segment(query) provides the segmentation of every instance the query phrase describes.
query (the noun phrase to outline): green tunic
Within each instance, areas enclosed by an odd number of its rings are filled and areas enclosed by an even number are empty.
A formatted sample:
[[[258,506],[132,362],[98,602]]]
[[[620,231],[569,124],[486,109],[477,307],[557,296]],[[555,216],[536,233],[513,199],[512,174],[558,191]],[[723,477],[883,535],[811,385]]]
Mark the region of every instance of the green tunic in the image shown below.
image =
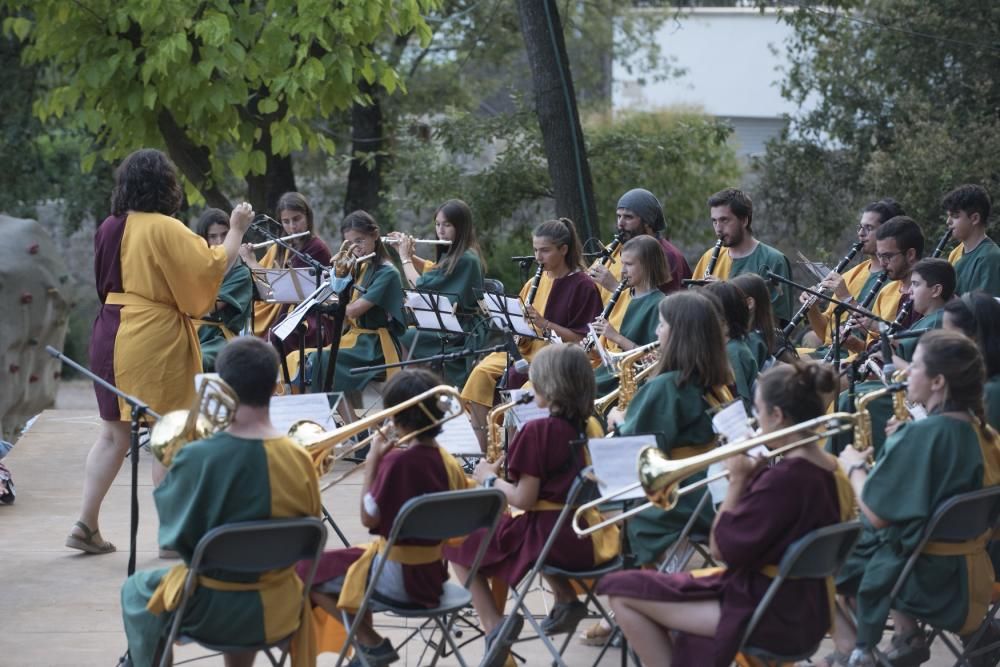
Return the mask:
[[[750,405],[753,401],[753,388],[758,371],[758,364],[745,338],[730,339],[725,346],[734,375],[736,388],[736,393]]]
[[[938,329],[942,327],[944,310],[945,309],[941,308],[932,313],[923,317],[911,326],[910,330],[915,331],[926,329]],[[913,353],[920,338],[910,338],[899,341],[898,356],[907,361],[911,361]]]
[[[225,303],[222,309],[203,319],[220,322],[234,335],[238,335],[245,325],[252,309],[253,284],[249,268],[241,262],[236,262],[225,276],[216,299]],[[203,325],[198,329],[198,334],[202,357],[203,369],[206,372],[214,371],[214,361],[227,340],[220,326]]]
[[[153,491],[159,519],[159,545],[179,552],[185,563],[189,563],[199,540],[212,528],[234,522],[319,515],[321,507],[316,472],[308,455],[301,447],[284,437],[267,440],[238,438],[222,431],[205,440],[192,442],[178,451],[162,484]],[[223,591],[199,587],[188,605],[181,632],[204,640],[222,644],[247,645],[264,641],[266,611],[259,591]],[[136,667],[150,666],[158,645],[169,629],[173,613],[152,614],[145,608],[169,568],[138,571],[124,582],[121,595],[122,613],[132,660]],[[258,578],[220,571],[212,574],[213,578],[234,581],[253,582]]]
[[[891,396],[883,396],[869,403],[867,408],[871,416],[872,442],[875,457],[878,457],[886,440],[885,427],[889,420],[893,416],[892,401]],[[852,434],[848,432],[835,435],[827,440],[827,449],[837,455],[852,443]],[[865,381],[857,384],[855,388],[856,399],[868,393],[885,387],[881,381]],[[848,391],[843,391],[838,398],[838,411],[854,412],[855,406],[850,402]]]
[[[476,349],[485,345],[486,331],[479,309],[477,291],[483,291],[483,270],[478,254],[472,250],[467,250],[458,260],[452,273],[448,274],[441,268],[436,267],[424,272],[416,282],[416,288],[445,294],[456,309],[458,319],[468,336],[464,337],[443,336],[434,331],[419,331],[414,327],[409,327],[399,339],[401,344],[409,350],[411,360],[466,349]],[[444,366],[444,376],[451,385],[463,386],[476,359],[472,357],[447,362]]]
[[[638,346],[646,345],[657,340],[656,330],[659,323],[659,303],[665,296],[662,292],[656,290],[637,298],[632,298],[629,302],[623,317],[620,333]],[[594,372],[597,385],[597,396],[604,396],[618,387],[619,381],[618,377],[609,372],[606,366],[602,365]]]
[[[728,279],[746,273],[752,273],[764,276],[768,270],[785,278],[791,278],[791,267],[789,261],[780,251],[759,241],[757,246],[748,256],[732,260],[732,264]],[[787,322],[791,318],[793,310],[793,296],[791,288],[786,285],[782,284],[770,286],[771,299],[775,316],[778,320]]]
[[[881,638],[890,607],[888,596],[908,557],[916,546],[928,519],[941,502],[958,494],[982,488],[984,473],[983,456],[975,429],[967,422],[940,415],[933,415],[923,420],[906,423],[888,439],[864,487],[861,500],[877,515],[892,524],[877,531],[862,514],[863,533],[837,578],[838,589],[858,598],[858,645],[871,649]],[[907,579],[892,607],[945,629],[958,630],[964,623],[969,607],[966,557],[924,555],[916,562],[915,569]]]
[[[383,371],[350,376],[349,371],[357,367],[383,364],[386,360],[378,331],[385,329],[393,339],[392,344],[398,350],[397,339],[405,331],[403,307],[403,293],[398,271],[390,264],[381,264],[375,272],[367,268],[360,278],[360,284],[365,290],[364,295],[357,296],[375,305],[360,317],[356,326],[344,333],[338,353],[332,391],[361,391],[378,376],[383,376]],[[307,355],[307,370],[314,392],[322,385],[322,378],[317,377],[316,351]],[[323,351],[323,373],[328,367],[330,352],[326,347]],[[352,332],[356,328],[360,331]]]
[[[956,294],[962,295],[975,290],[983,290],[995,297],[1000,297],[1000,247],[987,236],[973,251],[961,254],[954,264],[957,279]]]
[[[987,421],[994,429],[1000,430],[1000,375],[995,375],[987,379],[985,386],[985,405]]]
[[[652,378],[644,384],[636,394],[628,408],[625,422],[618,428],[621,435],[644,434],[655,434],[658,447],[669,456],[676,453],[679,448],[705,445],[714,442],[715,436],[708,411],[710,406],[704,398],[705,388],[696,382],[689,382],[683,386],[678,385],[679,375],[675,370]],[[668,512],[655,508],[648,509],[628,521],[626,528],[630,547],[639,564],[653,563],[676,540],[706,490],[683,495],[675,508]],[[694,533],[705,535],[710,529],[714,514],[711,501],[707,502],[693,528]],[[686,479],[684,484],[704,478],[706,473],[700,472]]]
[[[758,372],[763,369],[764,365],[771,356],[771,353],[764,338],[762,333],[758,330],[752,330],[746,336],[745,341],[750,349],[757,364],[757,368]]]

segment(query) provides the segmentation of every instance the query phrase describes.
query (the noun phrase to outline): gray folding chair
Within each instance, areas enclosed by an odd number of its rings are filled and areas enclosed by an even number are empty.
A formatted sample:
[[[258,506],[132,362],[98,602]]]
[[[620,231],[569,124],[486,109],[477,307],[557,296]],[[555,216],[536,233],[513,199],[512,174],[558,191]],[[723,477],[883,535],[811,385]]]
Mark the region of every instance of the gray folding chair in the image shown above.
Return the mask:
[[[284,663],[289,651],[291,635],[274,642],[248,645],[225,645],[212,642],[208,639],[181,634],[185,610],[196,589],[197,577],[210,571],[246,574],[262,574],[268,571],[290,567],[303,560],[313,561],[308,574],[304,582],[301,605],[306,605],[312,580],[326,541],[327,530],[319,518],[302,518],[262,520],[226,524],[212,529],[199,540],[191,560],[181,599],[174,613],[169,634],[163,647],[160,667],[171,666],[174,641],[188,643],[193,642],[218,653],[235,653],[260,650],[264,652],[274,667],[278,667]],[[280,651],[278,659],[272,654],[272,650]]]
[[[386,542],[385,554],[400,540],[419,538],[426,540],[441,541],[470,534],[480,529],[487,529],[463,586],[445,581],[444,591],[437,606],[430,608],[401,604],[378,595],[372,582],[377,581],[388,559],[381,558],[369,577],[365,595],[355,615],[355,623],[351,623],[347,613],[343,612],[344,626],[349,630],[344,646],[352,645],[356,648],[357,627],[367,612],[386,612],[405,618],[426,618],[434,622],[462,667],[466,667],[466,663],[451,635],[451,628],[457,613],[470,605],[472,599],[468,587],[478,570],[482,558],[499,522],[507,500],[500,490],[483,488],[426,494],[409,500],[400,509]],[[344,663],[347,650],[341,652],[336,667]],[[419,627],[400,644],[406,643],[420,632]],[[440,651],[436,650],[431,665],[435,665],[440,655]],[[367,665],[363,653],[356,651],[362,663]]]
[[[965,542],[976,538],[996,526],[1000,509],[1000,486],[993,486],[957,495],[941,503],[935,510],[927,524],[919,543],[907,561],[889,596],[890,604],[895,600],[928,542]],[[959,647],[944,629],[928,626],[931,630],[927,637],[927,645],[939,637],[957,659],[956,665],[971,667],[970,660],[1000,648],[1000,642],[992,641],[989,645],[981,647],[979,643],[986,637],[991,621],[996,614],[1000,605],[994,604],[989,609],[979,629]],[[890,664],[883,653],[876,651],[879,662],[885,665]]]
[[[744,632],[740,646],[740,652],[753,656],[768,663],[796,662],[810,658],[819,647],[820,641],[806,651],[792,654],[779,654],[750,644],[750,638],[783,583],[789,579],[824,578],[835,574],[849,555],[861,533],[862,527],[860,521],[851,521],[813,530],[789,546],[779,563],[777,575],[758,604]]]
[[[618,556],[587,571],[570,571],[546,565],[547,558],[561,529],[570,520],[582,498],[595,497],[599,495],[597,484],[588,474],[591,469],[587,468],[579,475],[568,493],[565,505],[561,511],[551,532],[533,566],[517,586],[512,609],[504,618],[504,625],[512,622],[516,614],[522,612],[552,656],[553,664],[565,666],[562,655],[573,633],[569,633],[559,650],[542,630],[539,623],[526,607],[524,601],[539,574],[562,576],[577,582],[585,592],[587,605],[593,605],[598,611],[598,617],[602,618],[614,627],[613,619],[594,594],[594,586],[589,581],[595,582],[602,576],[621,569],[623,565],[622,558]],[[496,636],[504,636],[505,629],[501,628]],[[499,650],[496,643],[492,650]],[[492,651],[484,659],[492,655]]]

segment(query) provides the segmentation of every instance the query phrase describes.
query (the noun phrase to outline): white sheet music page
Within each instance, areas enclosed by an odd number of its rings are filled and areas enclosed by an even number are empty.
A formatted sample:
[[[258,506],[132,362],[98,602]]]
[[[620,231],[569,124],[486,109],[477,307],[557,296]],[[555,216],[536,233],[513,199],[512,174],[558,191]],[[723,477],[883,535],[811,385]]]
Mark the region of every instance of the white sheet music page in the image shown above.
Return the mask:
[[[432,294],[424,292],[405,291],[406,299],[404,306],[412,312],[416,321],[416,326],[421,329],[441,330],[441,322],[445,326],[445,330],[455,333],[463,333],[463,330],[455,314],[455,307],[444,294]],[[440,323],[434,309],[435,307],[442,315]],[[431,299],[430,305],[426,299]]]
[[[538,338],[538,334],[525,318],[523,307],[519,298],[491,293],[485,293],[485,304],[491,316],[491,321],[499,328],[508,327],[504,311],[509,315],[515,334]]]
[[[636,435],[611,438],[591,438],[588,443],[593,468],[602,495],[635,484],[638,480],[637,463],[639,453],[647,446],[656,446],[655,435]],[[616,500],[637,499],[646,498],[642,488],[638,487],[616,498]]]
[[[451,454],[457,456],[478,456],[482,455],[471,421],[467,415],[461,415],[442,424],[442,433],[436,437],[438,444]]]
[[[319,423],[326,430],[332,430],[337,428],[328,394],[318,393],[276,396],[270,400],[270,414],[271,420],[277,430],[284,433],[297,421],[305,419]]]
[[[742,400],[737,399],[721,407],[712,417],[713,430],[730,444],[753,437],[753,429]],[[708,484],[714,506],[722,503],[725,497],[728,487],[728,478],[722,477]],[[719,475],[725,471],[725,463],[720,461],[711,465],[706,473],[709,478]],[[752,457],[767,451],[762,445],[748,452]]]

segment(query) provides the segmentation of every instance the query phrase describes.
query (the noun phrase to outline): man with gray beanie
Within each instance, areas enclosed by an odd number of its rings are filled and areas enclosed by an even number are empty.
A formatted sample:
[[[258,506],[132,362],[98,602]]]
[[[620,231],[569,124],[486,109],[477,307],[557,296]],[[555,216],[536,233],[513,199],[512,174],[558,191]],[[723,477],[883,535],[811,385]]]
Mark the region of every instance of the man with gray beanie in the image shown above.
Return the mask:
[[[661,287],[666,293],[681,289],[683,280],[691,277],[691,270],[685,258],[678,248],[664,238],[665,220],[660,202],[650,191],[640,188],[635,188],[622,195],[616,206],[617,223],[616,232],[621,238],[622,243],[640,235],[648,235],[657,239],[664,253],[671,275],[671,282]],[[614,260],[609,267],[596,263],[590,270],[590,275],[600,287],[605,301],[621,279],[620,246],[612,256]]]

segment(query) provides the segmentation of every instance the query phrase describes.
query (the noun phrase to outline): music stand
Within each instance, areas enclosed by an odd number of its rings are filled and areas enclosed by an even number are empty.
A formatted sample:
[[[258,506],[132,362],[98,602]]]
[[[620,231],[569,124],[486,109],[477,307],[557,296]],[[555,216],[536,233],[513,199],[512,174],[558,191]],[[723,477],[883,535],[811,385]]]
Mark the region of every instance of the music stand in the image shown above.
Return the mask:
[[[441,293],[424,290],[404,290],[405,300],[404,305],[411,313],[415,321],[416,334],[413,346],[415,348],[422,332],[435,332],[439,334],[440,350],[443,354],[449,341],[448,336],[458,336],[463,338],[466,334],[456,316],[454,306],[446,293]],[[438,372],[444,369],[438,366]],[[412,357],[412,348],[409,353]]]
[[[481,303],[485,306],[490,321],[503,331],[512,334],[530,338],[542,338],[526,318],[520,297],[497,294],[483,290],[476,290]]]

